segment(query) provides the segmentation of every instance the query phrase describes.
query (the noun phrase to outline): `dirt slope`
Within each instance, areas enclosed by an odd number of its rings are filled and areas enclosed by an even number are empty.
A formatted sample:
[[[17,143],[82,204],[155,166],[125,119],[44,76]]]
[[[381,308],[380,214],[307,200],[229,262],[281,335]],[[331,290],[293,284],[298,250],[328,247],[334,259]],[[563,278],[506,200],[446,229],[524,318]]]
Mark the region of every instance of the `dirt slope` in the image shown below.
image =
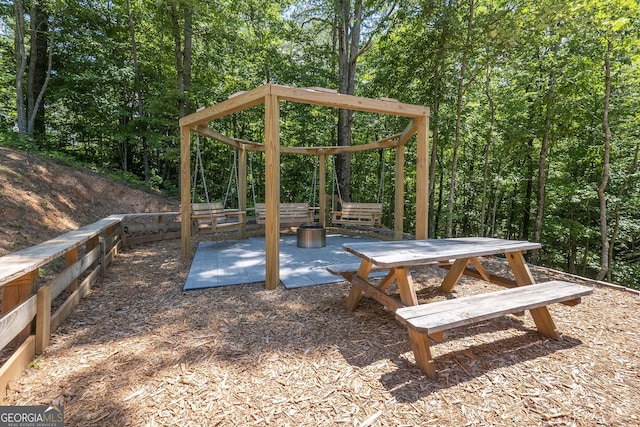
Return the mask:
[[[88,170],[80,170],[70,167],[20,151],[0,146],[0,256],[44,241],[66,232],[91,223],[115,213],[125,213],[171,211],[179,211],[179,201],[133,189],[122,184],[109,181],[105,176]]]

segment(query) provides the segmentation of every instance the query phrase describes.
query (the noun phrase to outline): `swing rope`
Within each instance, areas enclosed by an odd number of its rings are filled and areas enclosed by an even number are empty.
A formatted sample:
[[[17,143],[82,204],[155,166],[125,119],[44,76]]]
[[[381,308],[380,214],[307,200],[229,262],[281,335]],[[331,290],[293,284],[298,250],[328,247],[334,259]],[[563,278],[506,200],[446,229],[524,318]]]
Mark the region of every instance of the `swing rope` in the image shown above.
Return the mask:
[[[338,181],[336,166],[336,155],[332,156],[333,166],[333,183],[332,194],[335,194],[336,190],[337,190],[338,197],[340,202],[341,207],[343,203],[343,202],[340,191],[340,187]],[[332,200],[332,209],[333,211],[335,207],[333,197]]]
[[[231,191],[231,186],[234,176],[235,176],[236,187],[236,191],[239,197],[238,180],[237,157],[237,149],[234,149],[233,158],[233,164],[232,168],[230,172],[228,183],[225,195],[223,206],[226,208],[229,195]]]
[[[380,203],[382,199],[383,201],[384,195],[384,186],[385,176],[386,156],[386,149],[382,149],[381,157],[382,161],[379,181],[380,181],[377,197],[377,203]]]
[[[316,206],[316,193],[317,183],[318,165],[319,161],[318,157],[315,157],[313,174],[312,181],[312,190],[309,196],[309,205],[313,207],[314,206]]]
[[[200,146],[200,137],[198,134],[196,141],[196,163],[195,167],[193,184],[192,189],[192,195],[191,200],[193,204],[195,201],[195,192],[197,183],[198,171],[199,170],[203,184],[203,187],[205,195],[206,203],[210,203],[208,191],[206,183],[205,174],[202,158]]]
[[[253,168],[252,156],[252,152],[249,152],[249,160],[250,180],[252,193],[252,197],[254,209],[255,209],[256,203],[256,197],[255,184]]]

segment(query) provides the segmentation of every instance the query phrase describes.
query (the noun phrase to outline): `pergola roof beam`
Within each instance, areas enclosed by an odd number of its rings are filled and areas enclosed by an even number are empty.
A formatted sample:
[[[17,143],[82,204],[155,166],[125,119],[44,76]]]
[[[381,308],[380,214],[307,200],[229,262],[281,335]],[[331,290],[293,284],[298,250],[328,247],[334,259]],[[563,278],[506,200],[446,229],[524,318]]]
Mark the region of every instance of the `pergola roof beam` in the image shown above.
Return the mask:
[[[192,128],[197,125],[205,124],[208,122],[263,103],[266,95],[270,93],[271,85],[267,84],[246,92],[238,94],[212,106],[200,110],[196,112],[181,118],[179,124],[181,127],[188,126]]]
[[[271,93],[278,96],[279,99],[301,103],[311,104],[358,111],[401,116],[415,118],[428,115],[430,110],[426,107],[408,104],[387,100],[379,100],[329,92],[321,92],[315,89],[294,88],[285,86],[271,85]]]
[[[366,151],[388,148],[395,148],[402,145],[402,139],[408,140],[405,134],[405,132],[396,134],[371,143],[350,146],[304,147],[280,147],[280,152],[290,154],[324,155],[328,155]],[[194,132],[203,136],[208,137],[237,149],[246,149],[250,151],[255,151],[264,152],[265,148],[263,144],[255,142],[237,139],[226,136],[210,128],[203,125],[199,125],[192,129]]]

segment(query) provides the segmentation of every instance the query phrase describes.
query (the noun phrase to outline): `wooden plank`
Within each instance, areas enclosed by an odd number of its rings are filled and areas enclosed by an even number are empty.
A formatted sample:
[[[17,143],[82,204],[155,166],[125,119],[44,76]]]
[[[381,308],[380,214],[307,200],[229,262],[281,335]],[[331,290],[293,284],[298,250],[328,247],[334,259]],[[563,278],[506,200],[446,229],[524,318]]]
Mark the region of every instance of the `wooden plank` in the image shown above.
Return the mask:
[[[526,285],[534,283],[535,281],[531,272],[527,265],[525,260],[523,251],[513,251],[506,254],[506,257],[513,273],[516,281],[519,285]]]
[[[469,262],[469,258],[459,258],[456,259],[446,275],[440,287],[443,292],[450,293],[458,282],[465,270]]]
[[[361,203],[343,202],[340,211],[333,212],[333,218],[332,222],[336,224],[350,224],[379,225],[381,221],[383,205],[382,203]]]
[[[408,306],[418,305],[419,304],[414,285],[411,275],[408,268],[404,267],[399,267],[395,269],[395,276],[398,283],[398,287],[400,292],[401,299],[404,304]]]
[[[401,139],[405,133],[398,133],[370,143],[345,146],[322,146],[300,147],[280,147],[281,153],[291,154],[314,155],[332,155],[346,153],[351,153],[389,148],[394,148],[402,145]],[[240,150],[245,150],[257,152],[265,152],[265,145],[257,142],[249,141],[237,138],[232,138],[218,132],[213,129],[203,125],[199,125],[192,130],[196,133],[225,144],[233,148]]]
[[[92,264],[99,259],[101,250],[100,246],[97,246],[87,253],[83,257],[80,261],[78,261],[54,278],[49,284],[52,294],[52,299],[55,299],[68,285],[72,281],[84,273]]]
[[[352,153],[398,147],[400,144],[399,139],[402,135],[402,133],[398,133],[370,143],[345,146],[326,146],[304,147],[281,147],[281,152],[288,154],[327,155],[331,155],[347,153]]]
[[[180,127],[194,126],[206,123],[262,103],[267,95],[271,92],[271,84],[266,84],[252,90],[238,94],[226,100],[181,118],[179,122]]]
[[[30,331],[31,323],[36,315],[37,311],[37,296],[33,294],[33,296],[24,301],[0,318],[0,349],[2,349],[10,343],[26,329]]]
[[[494,274],[488,273],[488,282],[496,284],[500,286],[511,288],[518,286],[514,279],[513,280],[500,276]],[[466,268],[463,273],[464,275],[476,278],[485,280],[482,275],[478,271],[471,268]],[[440,264],[439,266],[444,269],[449,269],[453,266],[445,264]]]
[[[27,299],[35,293],[37,280],[39,275],[38,270],[34,270],[6,284],[2,288],[2,314],[7,313]],[[24,327],[23,331],[15,336],[16,343],[21,343],[31,334],[31,326],[29,325]]]
[[[0,368],[0,401],[6,398],[9,383],[15,380],[21,376],[27,368],[35,356],[35,336],[29,336]]]
[[[388,267],[419,264],[435,261],[446,261],[452,259],[483,256],[518,251],[524,251],[542,247],[539,243],[523,241],[514,241],[502,239],[473,237],[475,238],[461,238],[418,240],[356,243],[342,245],[345,250],[361,258],[366,259],[380,266],[388,266]]]
[[[222,134],[209,127],[205,125],[199,125],[192,128],[193,132],[194,132],[202,136],[204,136],[225,144],[233,148],[238,149],[244,149],[244,144],[235,139]],[[256,148],[254,149],[264,151],[264,147],[257,143],[253,143],[256,147],[260,146],[260,149]]]
[[[298,223],[310,223],[314,221],[313,212],[307,203],[280,203],[278,211],[279,213],[279,222],[287,224]],[[256,222],[259,224],[266,224],[267,206],[265,203],[256,203],[255,206]]]
[[[266,210],[265,233],[266,271],[266,289],[276,289],[279,285],[279,242],[280,220],[279,213],[280,191],[280,117],[279,100],[277,96],[269,95],[265,97],[265,192]]]
[[[181,216],[181,256],[183,260],[187,260],[191,259],[191,221],[187,220],[190,218],[190,205],[191,183],[190,168],[191,170],[190,151],[191,137],[189,127],[181,124],[180,131],[180,176]]]
[[[400,308],[405,307],[405,304],[390,296],[381,290],[372,285],[367,281],[363,279],[358,275],[353,277],[352,284],[357,287],[357,289],[361,291],[360,294],[363,292],[372,298],[379,302],[388,309],[394,312]]]
[[[56,311],[51,317],[50,326],[51,331],[55,330],[68,316],[79,303],[81,299],[87,294],[92,286],[97,280],[100,274],[101,268],[97,265],[91,272],[82,282],[78,287]]]
[[[404,195],[405,159],[404,144],[396,149],[395,164],[394,204],[394,240],[403,240],[404,212]],[[414,125],[416,121],[412,121],[409,125]]]
[[[470,324],[520,311],[529,310],[568,300],[572,300],[592,293],[593,289],[586,286],[560,281],[552,281],[494,292],[410,307],[396,313],[397,320],[419,332],[428,334]]]
[[[426,116],[430,113],[427,107],[408,104],[391,102],[335,93],[320,92],[301,88],[294,88],[276,85],[271,85],[271,93],[278,96],[280,99],[289,101],[358,111],[384,114],[408,117],[417,117]]]
[[[358,262],[351,262],[353,263],[334,264],[326,267],[327,271],[335,275],[341,275],[344,273],[351,273],[355,274],[358,270],[361,264]],[[429,263],[421,264],[417,264],[409,266],[411,268],[416,268],[437,267],[441,265],[439,262],[431,262]],[[376,272],[385,271],[391,269],[388,267],[380,267],[375,265],[371,265],[370,272]]]
[[[425,114],[416,119],[417,134],[416,141],[417,150],[416,155],[416,229],[415,233],[416,239],[427,239],[428,237],[429,184],[429,142],[428,138],[429,132],[429,111],[427,107]]]
[[[344,273],[351,273],[355,274],[358,270],[360,266],[359,261],[354,263],[335,264],[326,267],[327,271],[335,275],[341,275]],[[372,266],[369,272],[376,272],[389,270],[389,268],[383,267]]]
[[[3,285],[25,274],[33,271],[64,254],[69,250],[88,241],[103,232],[106,228],[121,222],[125,215],[112,215],[108,217],[91,224],[72,231],[40,244],[0,257],[0,285]]]
[[[437,376],[435,367],[435,363],[432,357],[428,341],[427,335],[419,333],[410,329],[408,329],[409,336],[412,349],[416,362],[416,364],[430,379],[435,380]]]
[[[362,260],[358,268],[357,275],[351,279],[351,286],[349,294],[347,298],[346,304],[347,310],[351,311],[355,310],[362,296],[363,289],[355,284],[355,279],[359,277],[365,279],[369,276],[372,268],[372,263]]]
[[[38,271],[35,269],[13,280],[2,287],[2,307],[1,314],[7,313],[34,293],[34,289],[38,276]]]
[[[67,252],[65,256],[65,260],[66,266],[67,268],[75,263],[78,259],[78,247],[76,246],[77,247],[71,249]],[[68,291],[74,291],[77,286],[77,280],[71,280],[68,286]]]
[[[35,342],[35,354],[41,354],[49,344],[50,336],[51,306],[51,286],[43,286],[38,290],[37,297],[37,310],[36,319]]]

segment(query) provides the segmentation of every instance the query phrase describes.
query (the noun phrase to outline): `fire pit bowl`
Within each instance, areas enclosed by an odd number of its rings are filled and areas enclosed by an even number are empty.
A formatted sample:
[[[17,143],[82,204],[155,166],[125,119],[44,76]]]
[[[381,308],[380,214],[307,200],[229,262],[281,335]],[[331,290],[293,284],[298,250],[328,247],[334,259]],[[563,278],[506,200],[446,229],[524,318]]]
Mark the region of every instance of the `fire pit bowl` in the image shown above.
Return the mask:
[[[320,223],[309,223],[307,224],[301,224],[297,230],[297,247],[302,248],[320,248],[326,246],[326,230]]]

